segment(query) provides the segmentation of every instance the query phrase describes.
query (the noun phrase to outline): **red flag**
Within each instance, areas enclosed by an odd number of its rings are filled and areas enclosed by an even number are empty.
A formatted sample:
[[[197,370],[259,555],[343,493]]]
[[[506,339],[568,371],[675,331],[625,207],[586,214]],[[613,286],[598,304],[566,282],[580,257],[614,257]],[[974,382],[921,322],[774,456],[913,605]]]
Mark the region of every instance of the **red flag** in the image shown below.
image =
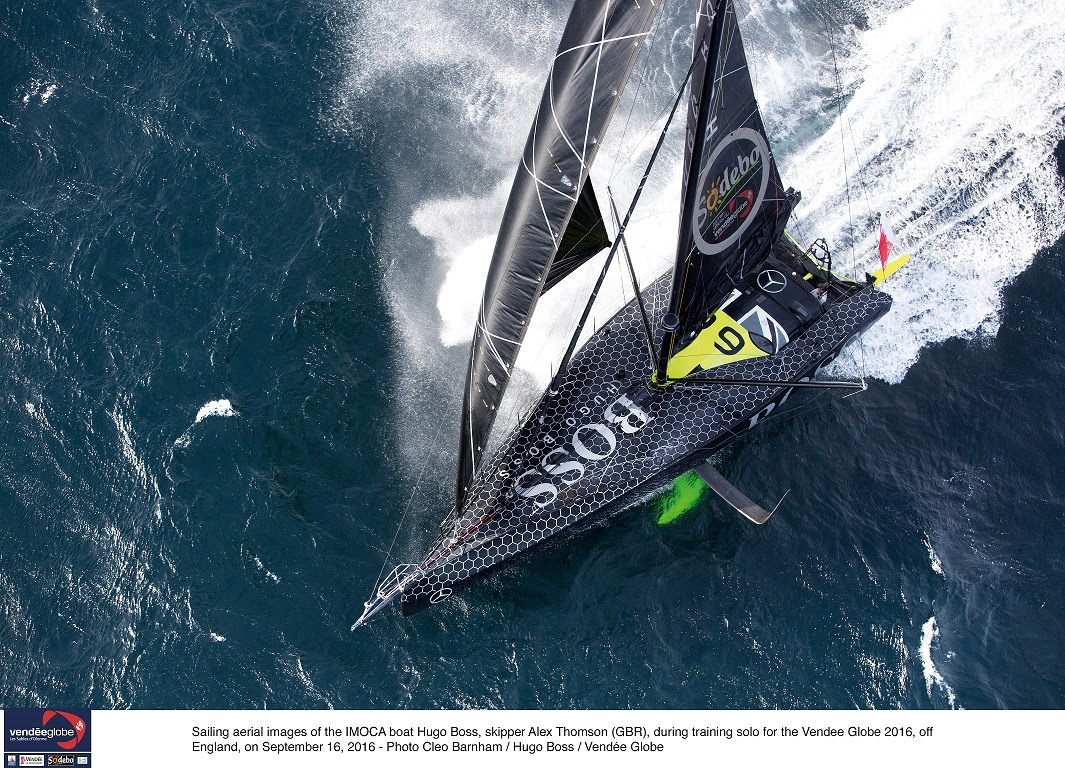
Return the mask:
[[[880,217],[879,252],[882,267],[886,266],[891,251],[894,245],[893,241],[895,236],[885,216],[881,212]]]

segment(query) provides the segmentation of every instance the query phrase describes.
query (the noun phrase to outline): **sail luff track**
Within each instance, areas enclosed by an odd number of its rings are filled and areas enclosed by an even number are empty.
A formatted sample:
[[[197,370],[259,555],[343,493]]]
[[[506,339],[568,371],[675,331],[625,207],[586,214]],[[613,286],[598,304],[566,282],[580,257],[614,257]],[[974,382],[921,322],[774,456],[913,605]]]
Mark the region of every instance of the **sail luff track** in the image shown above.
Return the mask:
[[[456,497],[461,507],[467,487],[475,473],[530,320],[573,212],[602,138],[657,11],[662,0],[579,0],[573,7],[551,69],[502,220],[474,333],[464,398]]]

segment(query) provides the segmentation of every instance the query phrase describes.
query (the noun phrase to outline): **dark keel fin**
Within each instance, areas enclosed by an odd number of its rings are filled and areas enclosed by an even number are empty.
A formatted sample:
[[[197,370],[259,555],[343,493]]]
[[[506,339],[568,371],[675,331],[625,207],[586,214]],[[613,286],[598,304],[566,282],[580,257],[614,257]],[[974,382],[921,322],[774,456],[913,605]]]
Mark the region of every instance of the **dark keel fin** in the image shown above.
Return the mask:
[[[715,493],[736,510],[756,524],[764,524],[779,507],[787,495],[787,492],[772,510],[768,511],[751,500],[717,471],[708,463],[702,463],[693,470],[700,476]]]

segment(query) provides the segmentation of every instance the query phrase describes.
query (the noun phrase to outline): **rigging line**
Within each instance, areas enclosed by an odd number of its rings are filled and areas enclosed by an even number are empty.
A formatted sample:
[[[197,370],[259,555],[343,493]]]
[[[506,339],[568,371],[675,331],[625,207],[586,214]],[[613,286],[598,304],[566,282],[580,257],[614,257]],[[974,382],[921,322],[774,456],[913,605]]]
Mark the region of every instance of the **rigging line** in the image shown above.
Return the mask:
[[[857,382],[837,380],[818,380],[796,381],[772,379],[753,379],[726,377],[705,378],[701,377],[689,377],[691,378],[671,379],[666,381],[671,385],[677,384],[703,386],[744,385],[780,388],[811,388],[864,390],[866,386],[864,382]]]
[[[684,80],[681,85],[678,91],[678,99],[683,91],[690,79],[699,61],[699,57],[697,53],[693,56],[693,60]],[[702,39],[698,45],[694,47],[693,51],[699,51],[705,43],[707,38],[710,34],[713,26],[709,23],[704,31]],[[670,113],[670,115],[666,123],[666,128],[673,119],[673,114],[677,108],[675,103]],[[628,161],[636,152],[639,145],[636,146],[625,159],[625,163],[627,166]],[[651,124],[653,126],[661,117],[665,113],[665,109],[663,109]],[[712,22],[714,16],[706,15]],[[651,131],[649,128],[645,135],[650,135]],[[611,175],[610,181],[614,181],[614,175]],[[663,140],[660,136],[659,143]],[[697,18],[701,14],[697,13]],[[650,168],[650,162],[647,167]],[[664,135],[665,128],[664,127],[663,133]],[[683,201],[682,206],[683,208]]]
[[[874,210],[869,195],[868,185],[865,179],[864,166],[858,154],[854,133],[853,125],[844,111],[844,119],[846,123],[846,127],[850,134],[852,152],[854,156],[859,181],[859,185],[865,198],[868,213],[870,213]]]
[[[654,126],[668,113],[668,106],[663,108],[651,121],[648,128],[625,157],[619,169],[617,160],[623,147],[619,145],[618,151],[608,179],[608,183],[613,183],[622,170],[628,167],[629,163],[637,153],[644,139],[655,132]]]
[[[835,41],[831,26],[825,0],[821,0],[822,19],[829,42],[832,59],[836,91],[837,112],[841,131],[841,157],[843,164],[848,215],[849,235],[849,244],[852,261],[852,277],[858,282],[858,275],[856,259],[854,248],[854,228],[846,150],[845,119],[843,115],[843,99],[842,84],[839,72],[836,51]],[[861,366],[863,381],[866,373],[865,352],[863,334],[859,334],[858,341],[862,360]]]
[[[804,250],[808,249],[810,244],[804,231],[804,227],[800,219],[795,214],[793,209],[791,220],[794,224],[795,231],[799,236],[800,241]]]
[[[874,210],[869,196],[868,184],[866,182],[864,172],[864,166],[858,155],[853,126],[845,112],[841,114],[850,133],[852,149],[857,169],[859,184],[866,202],[867,209],[867,214],[871,214]],[[866,372],[866,352],[864,344],[864,334],[859,336],[858,345],[858,349],[861,356],[861,368],[863,379]],[[846,149],[844,145],[844,154]]]
[[[497,413],[508,418],[506,433],[519,427],[527,410],[521,406],[530,401],[532,395],[539,391],[536,375],[521,377],[521,383],[515,388],[507,390],[509,396],[505,403],[501,400],[497,408]],[[564,312],[554,313],[551,323],[542,335],[542,342],[531,359],[538,360],[543,357],[544,352],[553,341],[560,329],[569,325],[573,317]],[[592,272],[586,268],[581,276],[576,296],[582,295],[588,290]],[[486,450],[492,446],[491,455],[496,456],[503,446],[496,447],[491,444],[491,437],[500,435],[499,428],[493,428],[485,442]],[[516,356],[513,366],[514,371],[521,367]],[[523,345],[522,349],[528,355],[532,348]],[[566,279],[571,286],[573,275],[567,275]],[[557,290],[566,290],[561,280]],[[587,178],[584,183],[591,184],[591,179]],[[582,238],[588,237],[592,234],[588,232]],[[573,271],[580,270],[583,264]],[[552,365],[551,376],[555,371]]]
[[[816,410],[823,410],[842,400],[859,394],[859,390],[843,395],[835,395],[829,390],[822,389],[812,396],[809,402],[803,403],[797,403],[790,407],[774,409],[770,414],[760,419],[759,424],[772,420],[796,418],[800,415]]]
[[[825,0],[821,0],[822,20],[829,43],[833,66],[837,114],[839,120],[841,133],[841,159],[843,164],[845,189],[848,213],[848,223],[850,238],[850,250],[852,258],[852,278],[857,276],[853,245],[854,233],[849,178],[849,172],[846,155],[846,151],[843,112],[843,99],[842,84],[837,61],[834,37],[829,20],[828,12],[825,4]]]
[[[632,117],[633,112],[644,84],[642,77],[637,83],[636,91],[633,96],[618,145],[618,149],[615,153],[608,178],[608,184],[614,180],[618,162]],[[650,51],[654,45],[658,32],[661,27],[663,14],[659,12],[656,15],[652,30],[647,41],[644,45],[644,49]],[[646,77],[649,62],[645,59],[643,76]],[[655,119],[654,123],[664,114],[664,110]],[[650,134],[650,128],[643,136]],[[657,0],[664,4],[664,0]]]
[[[552,382],[551,390],[568,366],[580,335],[591,311],[596,295],[604,280],[611,261],[620,244],[620,240],[628,225],[634,209],[640,198],[654,164],[664,143],[668,129],[675,115],[689,81],[699,62],[699,58],[694,58],[681,87],[677,93],[668,118],[662,130],[633,197],[614,243],[611,248],[597,283],[589,299],[555,378]]]
[[[851,143],[851,147],[855,162],[860,187],[865,198],[867,208],[867,212],[871,213],[873,209],[864,172],[864,166],[858,153],[853,125],[845,111],[841,111],[840,115],[844,122],[847,130],[850,132]],[[834,54],[834,41],[830,40],[830,44],[832,45]],[[844,142],[844,152],[846,151]]]
[[[458,401],[454,401],[443,418],[438,421],[434,437],[410,495],[406,506],[400,518],[395,534],[387,552],[375,584],[379,584],[387,566],[392,556],[392,552],[394,548],[400,532],[403,528],[403,523],[412,506],[413,501],[426,471],[433,454],[439,446],[440,439],[444,426],[450,423],[450,417],[455,413]]]
[[[622,255],[627,266],[628,270],[645,333],[652,369],[655,363],[655,356],[654,339],[647,313],[640,291],[639,285],[623,233],[619,231],[618,238],[621,242]],[[618,215],[614,199],[609,185],[607,189],[610,204],[612,217],[616,227],[618,224]],[[624,287],[624,279],[621,283]]]
[[[618,273],[619,283],[621,291],[622,306],[628,303],[627,289],[624,271],[619,268]],[[610,201],[611,206],[612,222],[615,229],[618,228],[619,224],[612,197],[612,195]],[[639,298],[638,289],[634,298]],[[608,186],[608,194],[610,188]]]

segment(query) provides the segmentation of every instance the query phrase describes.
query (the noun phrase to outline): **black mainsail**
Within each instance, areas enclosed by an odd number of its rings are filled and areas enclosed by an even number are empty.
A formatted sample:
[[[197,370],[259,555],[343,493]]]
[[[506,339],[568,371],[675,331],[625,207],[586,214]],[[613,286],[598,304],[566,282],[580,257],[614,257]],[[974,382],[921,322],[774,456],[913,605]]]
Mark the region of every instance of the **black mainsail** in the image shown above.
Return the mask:
[[[601,248],[564,250],[565,262],[553,268],[579,202],[594,202],[587,173],[661,0],[579,0],[573,7],[551,69],[504,214],[478,315],[467,373],[462,420],[456,502],[460,508],[477,467],[532,314],[541,293]],[[584,231],[595,230],[594,221]]]
[[[749,258],[763,254],[782,234],[792,205],[783,189],[755,98],[733,0],[700,0],[694,54],[698,65],[693,75],[686,136],[681,218],[676,264],[668,308],[680,322],[676,330],[665,337],[661,360],[665,360],[690,341],[751,265]],[[711,13],[711,4],[716,4],[716,13]],[[707,24],[713,25],[707,38]]]

